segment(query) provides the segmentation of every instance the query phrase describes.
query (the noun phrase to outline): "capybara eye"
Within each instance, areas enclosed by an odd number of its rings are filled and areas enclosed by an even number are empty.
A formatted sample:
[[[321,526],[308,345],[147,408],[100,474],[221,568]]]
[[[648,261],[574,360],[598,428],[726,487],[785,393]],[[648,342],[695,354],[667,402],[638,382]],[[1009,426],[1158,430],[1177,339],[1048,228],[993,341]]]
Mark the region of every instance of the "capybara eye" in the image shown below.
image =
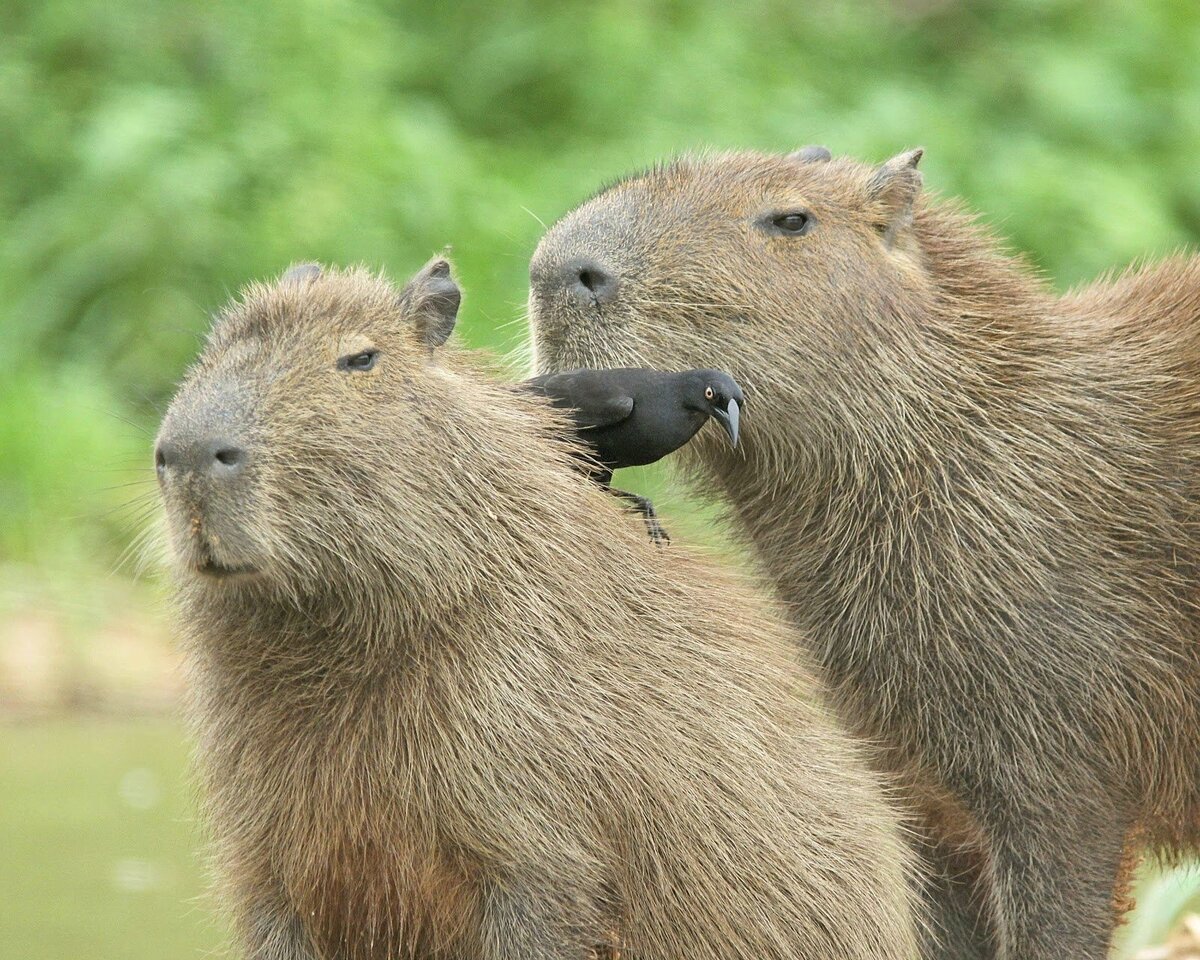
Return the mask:
[[[812,220],[806,213],[794,212],[776,216],[771,222],[780,232],[792,235],[801,235],[809,231]]]
[[[352,372],[363,372],[371,370],[375,365],[379,354],[377,350],[370,350],[341,358],[338,363],[340,369]]]

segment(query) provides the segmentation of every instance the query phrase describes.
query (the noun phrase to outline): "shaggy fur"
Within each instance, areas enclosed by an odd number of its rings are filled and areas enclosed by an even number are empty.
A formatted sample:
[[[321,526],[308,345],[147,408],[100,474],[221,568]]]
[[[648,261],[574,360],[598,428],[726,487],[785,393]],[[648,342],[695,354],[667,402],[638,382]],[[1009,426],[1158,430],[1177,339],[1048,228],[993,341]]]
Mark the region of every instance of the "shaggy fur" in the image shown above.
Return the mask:
[[[620,508],[572,468],[572,450],[552,438],[567,426],[545,403],[480,374],[452,348],[431,351],[439,324],[411,316],[431,299],[353,270],[252,286],[223,314],[165,418],[164,437],[216,419],[250,451],[249,473],[229,490],[198,489],[168,477],[164,492],[175,547],[180,624],[187,646],[206,803],[227,898],[247,954],[257,960],[423,958],[676,960],[680,958],[913,960],[918,951],[907,846],[867,764],[830,719],[797,661],[793,629],[750,587],[682,550],[658,551]],[[197,555],[256,572],[214,580],[191,566]],[[372,347],[380,352],[374,370],[348,373],[336,361]]]
[[[927,955],[1015,960],[1099,960],[1108,950],[1126,839],[1167,855],[1196,846],[1200,833],[1200,672],[1196,604],[1200,519],[1200,258],[1177,257],[1060,298],[955,205],[921,200],[916,150],[877,168],[811,151],[788,157],[741,153],[689,158],[615,185],[562,219],[544,238],[532,263],[531,317],[540,372],[583,366],[726,367],[747,389],[743,445],[733,453],[710,431],[683,454],[691,470],[723,490],[742,529],[814,647],[846,716],[888,748],[887,769],[902,778],[925,824],[926,848],[941,878],[929,896],[942,933]],[[563,293],[563,266],[582,261],[615,275],[621,287],[615,301],[588,310]],[[811,217],[806,234],[785,235],[775,218],[798,210]]]

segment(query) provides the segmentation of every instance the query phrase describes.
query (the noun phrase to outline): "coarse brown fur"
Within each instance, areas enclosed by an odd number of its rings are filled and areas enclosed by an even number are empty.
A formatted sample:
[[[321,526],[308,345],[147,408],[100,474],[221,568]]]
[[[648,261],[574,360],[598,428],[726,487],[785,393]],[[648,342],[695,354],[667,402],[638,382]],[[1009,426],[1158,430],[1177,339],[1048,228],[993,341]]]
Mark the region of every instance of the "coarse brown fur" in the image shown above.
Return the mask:
[[[925,823],[926,850],[942,878],[929,895],[942,931],[929,956],[1096,960],[1108,951],[1127,837],[1168,856],[1200,841],[1200,648],[1197,641],[1197,564],[1200,547],[1200,258],[1180,256],[1060,297],[955,204],[923,200],[916,151],[876,168],[811,149],[802,155],[723,154],[688,158],[617,184],[566,216],[544,237],[531,267],[531,316],[539,371],[582,366],[723,366],[745,386],[749,400],[740,449],[732,453],[709,434],[683,453],[691,470],[725,493],[736,519],[814,647],[848,719],[889,748],[888,768],[904,780]],[[606,303],[586,303],[565,284],[579,263],[614,280]],[[803,232],[787,233],[779,216],[798,211],[810,217]]]
[[[806,958],[912,959],[918,953],[909,852],[894,815],[854,744],[830,719],[797,659],[793,627],[744,581],[681,549],[657,550],[625,512],[572,468],[572,450],[552,438],[566,426],[543,402],[483,375],[455,349],[443,348],[447,274],[424,270],[403,293],[368,273],[300,269],[279,283],[251,286],[225,311],[163,422],[159,448],[177,451],[198,434],[249,454],[244,470],[228,488],[163,468],[207,811],[226,893],[246,952],[257,960],[424,958],[544,960],[609,954],[631,960]],[[339,369],[338,358],[378,350],[373,370]],[[432,276],[444,288],[440,307],[421,291]],[[214,578],[212,569],[253,570]]]

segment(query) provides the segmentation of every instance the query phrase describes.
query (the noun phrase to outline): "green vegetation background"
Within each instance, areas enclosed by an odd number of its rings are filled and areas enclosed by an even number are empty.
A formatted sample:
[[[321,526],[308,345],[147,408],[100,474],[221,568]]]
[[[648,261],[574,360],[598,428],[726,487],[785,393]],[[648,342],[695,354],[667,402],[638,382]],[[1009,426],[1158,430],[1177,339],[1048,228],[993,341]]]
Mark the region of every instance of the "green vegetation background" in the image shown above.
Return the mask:
[[[976,0],[886,0],[737,3],[729,0],[403,3],[302,0],[284,5],[225,0],[6,0],[0,21],[0,617],[59,617],[79,648],[131,604],[159,624],[157,590],[125,586],[135,564],[122,556],[154,507],[148,455],[155,422],[216,307],[245,280],[273,274],[295,259],[367,263],[401,277],[450,243],[467,293],[460,326],[467,343],[516,355],[524,342],[525,265],[543,227],[606,180],[687,148],[748,146],[777,151],[812,142],[872,159],[923,144],[928,185],[966,198],[1061,285],[1200,241],[1200,7],[1192,0]],[[161,902],[152,922],[129,922],[138,884],[81,869],[90,852],[116,844],[123,819],[102,815],[127,770],[162,764],[171,797],[181,775],[176,731],[74,721],[0,730],[7,798],[2,798],[0,957],[192,957],[207,943],[202,909]],[[180,881],[167,889],[190,896],[196,886],[192,828],[182,812],[162,838]],[[688,510],[668,496],[668,517]]]

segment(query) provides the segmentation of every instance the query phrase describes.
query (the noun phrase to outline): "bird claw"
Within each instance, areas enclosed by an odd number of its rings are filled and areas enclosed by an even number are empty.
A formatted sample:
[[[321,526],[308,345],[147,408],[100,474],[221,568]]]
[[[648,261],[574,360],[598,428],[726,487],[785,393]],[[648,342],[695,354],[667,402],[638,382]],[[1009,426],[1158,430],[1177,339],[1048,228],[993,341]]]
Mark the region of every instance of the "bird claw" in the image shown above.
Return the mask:
[[[608,488],[610,492],[617,496],[629,501],[633,506],[643,517],[650,539],[657,546],[662,547],[670,544],[671,538],[659,521],[654,506],[649,499],[633,493],[612,488]]]
[[[671,544],[671,538],[656,516],[646,515],[644,518],[650,538],[657,546],[662,547]]]

